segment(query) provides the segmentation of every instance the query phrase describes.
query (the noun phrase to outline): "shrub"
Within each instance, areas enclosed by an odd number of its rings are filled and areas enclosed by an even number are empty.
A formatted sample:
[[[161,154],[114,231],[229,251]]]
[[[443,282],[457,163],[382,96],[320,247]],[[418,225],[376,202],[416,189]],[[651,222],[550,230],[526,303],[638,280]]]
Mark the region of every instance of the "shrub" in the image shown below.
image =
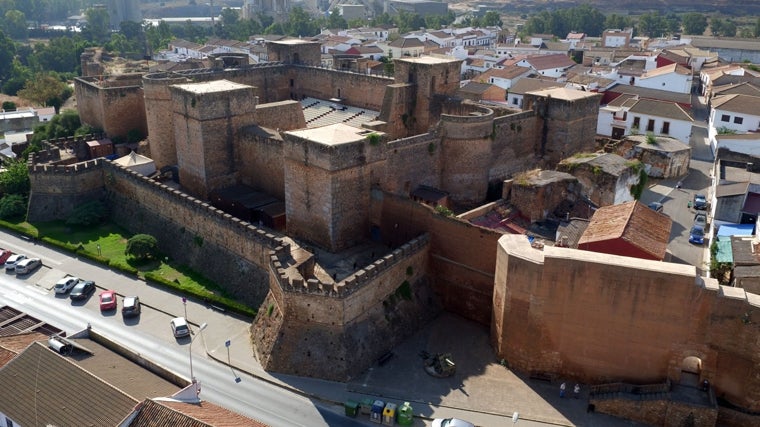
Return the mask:
[[[371,133],[366,136],[366,137],[370,145],[375,146],[379,144],[380,140],[380,135],[376,133]]]
[[[648,144],[655,145],[657,144],[657,139],[655,135],[651,133],[648,133],[646,136],[646,141]]]
[[[155,257],[158,251],[157,239],[151,235],[143,234],[137,234],[128,239],[125,254],[133,257],[139,260],[151,258]]]
[[[27,201],[25,197],[17,194],[8,194],[0,199],[0,218],[4,219],[17,218],[24,216],[26,214],[27,206]]]
[[[452,216],[455,214],[450,209],[442,205],[437,205],[435,208],[436,213],[440,214],[444,216]]]
[[[108,217],[107,206],[100,201],[92,201],[81,205],[74,209],[67,219],[66,224],[70,226],[88,226],[98,224],[102,222]]]

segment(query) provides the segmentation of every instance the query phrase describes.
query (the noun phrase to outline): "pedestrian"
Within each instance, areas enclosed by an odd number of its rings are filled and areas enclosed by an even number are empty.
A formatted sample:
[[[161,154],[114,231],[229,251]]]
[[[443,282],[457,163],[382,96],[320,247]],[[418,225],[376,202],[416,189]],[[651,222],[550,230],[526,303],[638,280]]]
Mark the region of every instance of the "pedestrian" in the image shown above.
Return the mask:
[[[580,392],[580,388],[579,384],[576,383],[574,387],[573,393],[573,397],[578,400]]]
[[[565,394],[566,387],[566,383],[563,382],[560,386],[560,398],[564,398]]]
[[[678,181],[676,185],[677,190],[678,189],[681,189],[682,185],[682,181]]]

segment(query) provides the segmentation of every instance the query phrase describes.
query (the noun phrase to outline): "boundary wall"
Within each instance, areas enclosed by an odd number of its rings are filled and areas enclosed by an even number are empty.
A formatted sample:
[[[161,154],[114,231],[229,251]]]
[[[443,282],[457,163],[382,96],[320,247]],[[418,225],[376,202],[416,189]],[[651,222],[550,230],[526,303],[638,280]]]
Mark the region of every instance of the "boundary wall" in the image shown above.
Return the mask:
[[[693,266],[637,259],[632,263],[631,258],[556,247],[532,248],[524,236],[505,235],[499,240],[493,302],[492,340],[498,357],[507,359],[510,366],[520,370],[558,373],[585,383],[603,383],[621,381],[642,384],[659,382],[666,378],[678,384],[687,359],[699,358],[699,381],[708,380],[718,398],[750,411],[760,410],[760,378],[756,374],[760,361],[760,296],[746,292],[740,288],[718,286],[716,280],[699,277]]]

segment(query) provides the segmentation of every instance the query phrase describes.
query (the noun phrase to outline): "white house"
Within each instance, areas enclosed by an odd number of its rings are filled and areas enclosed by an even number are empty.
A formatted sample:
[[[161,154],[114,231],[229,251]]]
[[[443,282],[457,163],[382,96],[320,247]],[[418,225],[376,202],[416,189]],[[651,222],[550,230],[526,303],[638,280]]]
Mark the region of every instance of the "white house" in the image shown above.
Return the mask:
[[[635,83],[636,86],[648,88],[688,94],[691,92],[693,78],[691,70],[676,63],[645,71]]]
[[[473,79],[475,81],[483,83],[489,83],[504,89],[509,90],[517,81],[530,75],[533,71],[528,68],[527,68],[514,65],[502,68],[492,68]]]
[[[632,29],[621,30],[619,29],[605,30],[602,35],[602,47],[628,47],[630,43],[632,34]]]
[[[716,135],[716,151],[722,148],[728,149],[733,152],[746,154],[753,157],[760,157],[760,133],[748,133],[746,134],[724,134]]]
[[[533,78],[522,78],[513,84],[511,88],[508,92],[507,99],[508,104],[510,107],[522,109],[523,105],[524,93],[554,88],[564,87],[564,84],[549,80],[544,80]]]
[[[711,102],[711,110],[708,123],[708,136],[714,153],[717,149],[717,135],[730,132],[739,134],[743,134],[756,131],[760,129],[760,97],[740,94],[714,96]]]
[[[598,110],[597,134],[619,139],[629,134],[644,134],[665,135],[676,139],[688,145],[692,131],[693,119],[683,108],[676,103],[640,98],[636,95],[623,94]]]

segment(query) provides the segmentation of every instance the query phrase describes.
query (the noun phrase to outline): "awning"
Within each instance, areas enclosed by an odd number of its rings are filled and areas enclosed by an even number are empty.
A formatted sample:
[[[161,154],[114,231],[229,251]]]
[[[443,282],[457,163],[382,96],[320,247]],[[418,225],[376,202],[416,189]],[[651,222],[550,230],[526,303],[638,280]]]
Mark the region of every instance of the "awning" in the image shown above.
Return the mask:
[[[754,224],[724,224],[719,227],[717,235],[720,236],[752,236],[754,229]]]

